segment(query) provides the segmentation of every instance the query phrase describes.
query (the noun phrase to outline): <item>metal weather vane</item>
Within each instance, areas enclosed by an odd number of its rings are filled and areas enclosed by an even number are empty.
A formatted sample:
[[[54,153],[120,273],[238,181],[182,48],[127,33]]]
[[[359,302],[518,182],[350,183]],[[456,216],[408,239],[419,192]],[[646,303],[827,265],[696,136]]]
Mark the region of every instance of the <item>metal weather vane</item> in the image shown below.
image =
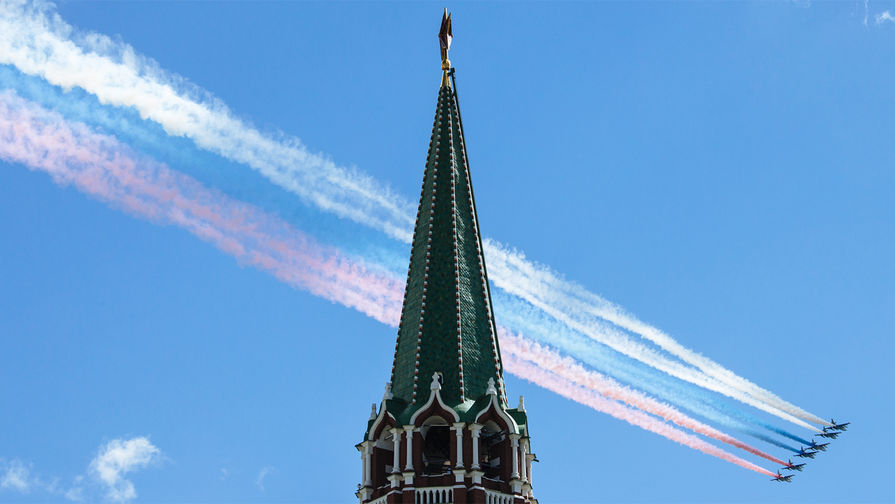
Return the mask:
[[[440,42],[441,57],[442,61],[441,66],[442,70],[447,71],[452,67],[448,57],[448,53],[452,40],[452,36],[451,15],[445,8],[438,37]]]

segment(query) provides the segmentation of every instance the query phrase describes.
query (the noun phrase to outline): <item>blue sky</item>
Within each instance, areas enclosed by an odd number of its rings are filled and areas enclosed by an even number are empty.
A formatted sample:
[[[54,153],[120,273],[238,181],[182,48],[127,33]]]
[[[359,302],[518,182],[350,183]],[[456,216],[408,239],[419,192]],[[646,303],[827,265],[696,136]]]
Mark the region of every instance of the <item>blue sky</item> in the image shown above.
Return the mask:
[[[877,502],[894,500],[883,448],[893,410],[885,388],[893,382],[891,329],[895,320],[895,215],[892,134],[895,124],[895,24],[885,16],[895,4],[874,1],[825,3],[453,3],[455,64],[480,221],[484,234],[514,247],[674,336],[678,341],[811,412],[855,423],[789,485],[771,485],[766,478],[686,448],[508,375],[509,396],[525,395],[531,425],[536,495],[544,502]],[[135,218],[19,164],[0,160],[0,412],[0,502],[62,501],[80,496],[87,501],[126,500],[127,480],[139,501],[349,502],[361,471],[356,445],[390,372],[395,330],[371,318],[279,281],[178,229]],[[112,36],[210,93],[263,132],[299,138],[309,150],[369,175],[409,201],[418,195],[439,80],[436,34],[442,3],[121,3],[59,3],[58,12],[70,25]],[[351,247],[368,255],[383,243],[374,233],[307,210],[287,192],[238,173],[246,170],[175,137],[155,149],[118,132],[120,140],[174,165],[178,159],[201,181],[263,207],[333,243],[356,235]],[[92,103],[84,92],[58,90],[61,101]]]

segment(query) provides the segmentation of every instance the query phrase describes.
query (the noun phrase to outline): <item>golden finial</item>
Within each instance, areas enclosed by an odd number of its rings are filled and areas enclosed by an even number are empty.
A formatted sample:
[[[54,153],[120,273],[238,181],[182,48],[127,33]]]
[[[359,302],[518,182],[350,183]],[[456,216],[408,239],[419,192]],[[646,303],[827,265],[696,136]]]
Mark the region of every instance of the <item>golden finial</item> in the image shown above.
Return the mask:
[[[441,67],[443,71],[442,82],[442,86],[450,86],[448,73],[451,67],[451,63],[448,56],[448,51],[449,51],[452,39],[451,14],[447,12],[447,9],[445,8],[438,37],[440,42],[441,60],[442,58]]]

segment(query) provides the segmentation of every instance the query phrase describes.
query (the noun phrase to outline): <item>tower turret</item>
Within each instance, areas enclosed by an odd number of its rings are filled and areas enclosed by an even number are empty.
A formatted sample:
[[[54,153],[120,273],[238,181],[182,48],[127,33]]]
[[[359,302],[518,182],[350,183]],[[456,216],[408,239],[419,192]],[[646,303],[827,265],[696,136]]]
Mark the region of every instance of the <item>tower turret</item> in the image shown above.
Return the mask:
[[[445,10],[439,34],[442,76],[411,249],[406,287],[391,376],[382,400],[371,415],[363,441],[357,445],[362,457],[362,480],[356,493],[361,503],[482,503],[517,504],[536,503],[531,491],[531,463],[535,458],[530,449],[527,418],[521,399],[518,409],[508,408],[497,336],[453,71],[448,55],[452,39],[451,17]]]

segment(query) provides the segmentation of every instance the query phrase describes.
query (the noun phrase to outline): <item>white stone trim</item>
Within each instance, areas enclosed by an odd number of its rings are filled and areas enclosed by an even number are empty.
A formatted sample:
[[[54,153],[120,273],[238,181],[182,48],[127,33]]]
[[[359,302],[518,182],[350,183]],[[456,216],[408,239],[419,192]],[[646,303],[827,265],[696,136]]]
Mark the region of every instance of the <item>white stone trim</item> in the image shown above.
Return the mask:
[[[461,469],[464,467],[463,460],[463,429],[466,424],[462,422],[458,422],[453,424],[453,429],[456,433],[457,453],[457,460],[455,466],[456,468]]]
[[[386,417],[386,415],[391,416],[388,412],[386,406],[385,401],[383,401],[380,408],[379,414],[371,425],[368,434],[368,440],[374,440],[374,434],[377,429],[382,422]],[[395,419],[392,417],[393,421]]]
[[[527,453],[526,456],[527,464],[527,468],[528,484],[533,485],[532,467],[532,463],[536,457],[534,453]]]
[[[363,442],[363,450],[362,454],[363,460],[363,484],[365,487],[372,486],[371,469],[371,460],[372,446],[370,441]]]
[[[485,504],[514,504],[514,496],[510,494],[506,494],[501,492],[497,492],[492,490],[484,489],[485,497]]]
[[[459,422],[460,418],[458,414],[450,407],[443,402],[440,393],[440,389],[431,389],[429,398],[426,403],[414,412],[409,421],[411,425],[415,425],[417,419],[421,413],[425,411],[436,402],[445,410],[451,413],[454,422]]]
[[[401,433],[401,429],[395,427],[390,429],[393,437],[393,465],[392,473],[400,473],[400,449]]]
[[[512,471],[511,478],[516,479],[520,478],[519,465],[519,444],[520,434],[510,434],[509,436],[511,440],[512,450]]]
[[[440,486],[438,487],[417,488],[415,492],[415,504],[436,504],[453,503],[453,486]]]
[[[512,417],[501,407],[498,399],[498,395],[494,394],[490,395],[491,400],[489,404],[478,413],[475,419],[475,423],[479,423],[480,418],[493,406],[499,417],[505,420],[511,431],[510,434],[519,434],[520,431],[518,425]]]
[[[414,469],[413,464],[413,456],[412,445],[414,428],[413,425],[407,425],[403,427],[407,437],[406,448],[406,456],[405,471],[410,471],[411,473]]]
[[[368,502],[367,504],[386,504],[388,495],[384,495],[374,500]]]
[[[472,442],[472,458],[471,469],[480,469],[479,460],[479,440],[480,432],[483,426],[480,424],[475,423],[469,426],[471,432]]]

